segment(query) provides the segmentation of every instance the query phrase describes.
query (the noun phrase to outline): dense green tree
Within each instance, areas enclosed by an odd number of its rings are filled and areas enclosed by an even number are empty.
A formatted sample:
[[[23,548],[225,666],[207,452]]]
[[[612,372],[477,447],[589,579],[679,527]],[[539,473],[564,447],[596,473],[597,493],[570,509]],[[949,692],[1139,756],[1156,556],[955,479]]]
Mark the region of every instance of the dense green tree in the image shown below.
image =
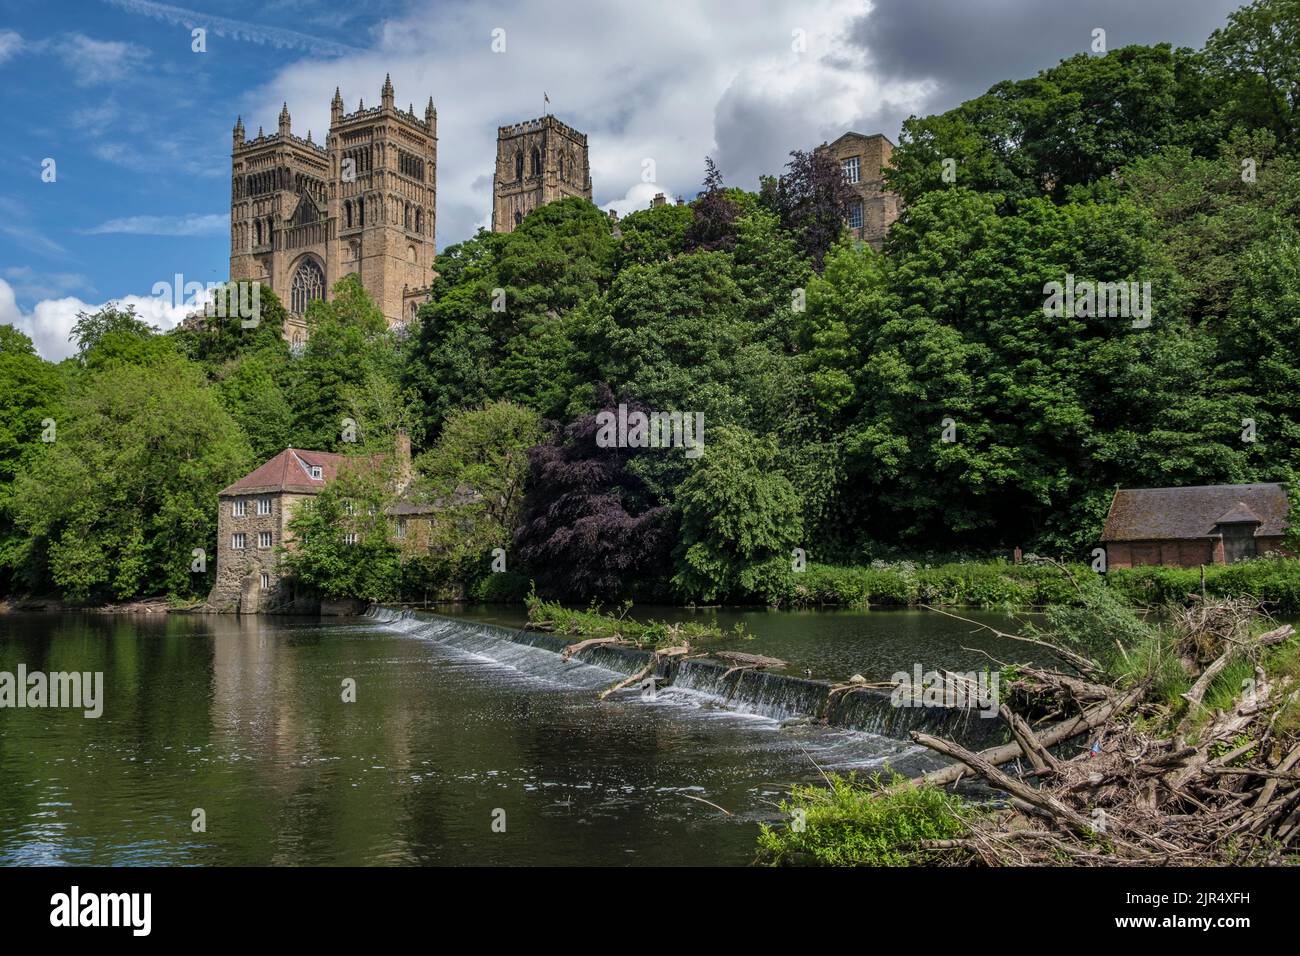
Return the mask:
[[[77,601],[108,597],[119,599],[158,594],[193,596],[206,594],[214,568],[217,492],[248,469],[251,455],[245,437],[206,385],[198,368],[177,355],[146,367],[116,364],[78,378],[57,427],[57,440],[40,445],[13,486],[12,508],[16,524],[30,537],[20,561],[45,562],[50,580],[64,593]],[[193,572],[194,549],[202,548],[208,557],[208,574]]]
[[[790,482],[774,467],[777,460],[776,442],[734,426],[724,426],[711,434],[706,452],[680,487],[675,501],[681,516],[680,540],[675,553],[674,587],[682,596],[706,601],[768,593],[792,571],[792,549],[802,544],[801,504]]]

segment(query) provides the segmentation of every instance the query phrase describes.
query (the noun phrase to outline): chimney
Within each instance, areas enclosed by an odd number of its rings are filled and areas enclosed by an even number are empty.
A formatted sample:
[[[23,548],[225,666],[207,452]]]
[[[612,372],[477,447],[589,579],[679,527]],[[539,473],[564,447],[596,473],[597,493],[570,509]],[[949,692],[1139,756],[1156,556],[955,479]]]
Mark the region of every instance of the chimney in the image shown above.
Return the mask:
[[[397,491],[399,495],[404,494],[411,482],[412,476],[411,453],[411,446],[408,432],[403,428],[398,428],[395,438],[395,458],[397,469]]]

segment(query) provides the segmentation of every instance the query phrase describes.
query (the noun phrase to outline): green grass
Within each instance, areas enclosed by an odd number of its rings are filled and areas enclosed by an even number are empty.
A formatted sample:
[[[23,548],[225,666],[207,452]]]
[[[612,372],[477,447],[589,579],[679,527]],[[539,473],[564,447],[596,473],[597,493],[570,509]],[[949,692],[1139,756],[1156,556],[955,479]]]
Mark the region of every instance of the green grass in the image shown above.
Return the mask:
[[[1200,592],[1200,568],[1148,567],[1110,570],[1104,577],[1085,564],[1067,564],[1073,581],[1053,565],[989,560],[927,565],[909,561],[874,562],[870,565],[845,566],[810,563],[805,572],[788,574],[770,594],[760,595],[770,603],[788,607],[911,607],[923,605],[1018,609],[1081,605],[1098,591],[1110,591],[1125,605],[1152,607],[1186,603],[1190,594]],[[1273,615],[1300,615],[1300,559],[1271,558],[1206,567],[1206,592],[1209,597],[1256,596]]]
[[[757,862],[768,865],[879,866],[902,866],[934,862],[942,853],[918,848],[922,841],[960,838],[968,832],[968,820],[979,811],[941,788],[905,786],[886,792],[878,775],[864,786],[851,773],[847,778],[831,774],[828,787],[796,785],[780,806],[789,821],[778,825],[761,824]]]
[[[682,645],[695,645],[729,636],[747,639],[751,637],[739,622],[730,632],[714,625],[698,622],[671,623],[654,621],[639,622],[629,616],[631,602],[625,602],[619,614],[606,613],[594,605],[585,610],[573,610],[555,602],[547,602],[530,593],[527,600],[529,624],[547,623],[556,633],[582,639],[618,637],[641,648],[659,649]]]

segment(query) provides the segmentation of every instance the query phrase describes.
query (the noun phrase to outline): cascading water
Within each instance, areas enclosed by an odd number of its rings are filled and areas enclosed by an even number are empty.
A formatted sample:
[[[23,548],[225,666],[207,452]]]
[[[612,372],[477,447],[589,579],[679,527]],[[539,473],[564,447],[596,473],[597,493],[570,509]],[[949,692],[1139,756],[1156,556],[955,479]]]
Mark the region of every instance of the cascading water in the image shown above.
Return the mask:
[[[808,717],[835,727],[908,742],[910,730],[920,730],[982,747],[1008,738],[1001,720],[982,718],[978,711],[960,708],[895,706],[888,692],[869,687],[833,693],[829,683],[767,670],[737,667],[709,658],[669,659],[661,661],[655,672],[656,695],[670,701],[696,704],[783,721]],[[501,664],[531,676],[583,688],[602,688],[644,669],[652,661],[652,652],[620,645],[600,644],[587,647],[565,660],[560,653],[576,640],[562,635],[460,620],[424,612],[373,606],[366,615],[377,622],[479,658]],[[641,693],[634,685],[626,693]]]

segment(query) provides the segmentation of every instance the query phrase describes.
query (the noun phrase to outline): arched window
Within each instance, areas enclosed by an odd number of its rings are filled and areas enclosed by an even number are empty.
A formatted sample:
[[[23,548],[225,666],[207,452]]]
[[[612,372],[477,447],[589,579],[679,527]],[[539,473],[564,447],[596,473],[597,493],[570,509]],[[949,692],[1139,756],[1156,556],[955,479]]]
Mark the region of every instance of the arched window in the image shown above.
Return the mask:
[[[522,151],[517,150],[515,154],[515,177],[516,181],[522,180],[524,167]]]
[[[404,228],[410,230],[413,225],[413,210],[410,204],[406,204],[404,208]]]
[[[558,158],[558,175],[561,180],[565,179],[564,178],[564,157],[562,153]]]
[[[365,202],[364,197],[360,197],[357,201],[358,217],[360,226],[365,227]]]
[[[294,276],[291,293],[291,308],[293,313],[300,315],[305,313],[310,302],[324,298],[325,282],[323,273],[318,263],[310,258],[303,261]]]
[[[537,147],[533,147],[531,155],[531,175],[540,175],[542,170],[541,165],[541,158],[540,151]]]
[[[423,233],[422,225],[422,209],[416,207],[415,214],[415,231],[418,235]]]
[[[418,320],[418,313],[419,307],[418,303],[414,301],[410,303],[410,321],[414,322]]]
[[[523,217],[520,211],[516,210],[514,214],[514,222],[516,227],[520,225]]]
[[[353,208],[350,200],[344,202],[345,221],[346,227],[351,228],[353,224]]]
[[[256,243],[257,247],[262,245],[263,232],[262,221],[258,220],[255,221]]]

